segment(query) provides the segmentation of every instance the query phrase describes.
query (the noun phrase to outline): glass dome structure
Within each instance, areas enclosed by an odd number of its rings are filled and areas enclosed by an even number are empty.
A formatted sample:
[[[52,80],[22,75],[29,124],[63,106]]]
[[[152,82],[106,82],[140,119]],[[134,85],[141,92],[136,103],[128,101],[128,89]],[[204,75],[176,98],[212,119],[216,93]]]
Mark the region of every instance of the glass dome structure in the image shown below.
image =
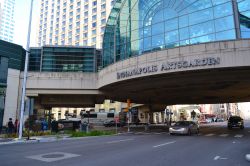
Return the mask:
[[[103,67],[107,66],[118,61],[126,59],[135,56],[139,56],[145,53],[165,49],[194,44],[225,40],[231,40],[239,38],[250,38],[250,0],[117,0],[112,10],[107,23],[103,40]]]

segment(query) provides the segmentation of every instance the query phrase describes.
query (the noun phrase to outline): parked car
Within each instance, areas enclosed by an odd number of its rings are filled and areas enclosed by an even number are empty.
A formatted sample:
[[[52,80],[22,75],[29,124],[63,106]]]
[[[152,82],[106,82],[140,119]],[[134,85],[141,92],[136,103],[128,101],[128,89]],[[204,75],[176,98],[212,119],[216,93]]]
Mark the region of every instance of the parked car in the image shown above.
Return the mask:
[[[228,129],[232,129],[234,127],[239,127],[240,129],[244,129],[244,123],[243,119],[239,116],[231,116],[228,120],[228,126],[227,124],[228,128]]]
[[[224,122],[224,119],[220,118],[216,118],[215,121],[216,122]]]
[[[169,132],[171,135],[176,134],[184,134],[191,135],[193,133],[198,134],[199,132],[199,125],[192,121],[179,121],[177,122],[172,126],[169,128]]]
[[[106,121],[102,124],[106,127],[112,127],[116,126],[116,124],[115,120],[109,120],[111,121]],[[119,128],[121,126],[120,122],[118,122],[117,125]]]

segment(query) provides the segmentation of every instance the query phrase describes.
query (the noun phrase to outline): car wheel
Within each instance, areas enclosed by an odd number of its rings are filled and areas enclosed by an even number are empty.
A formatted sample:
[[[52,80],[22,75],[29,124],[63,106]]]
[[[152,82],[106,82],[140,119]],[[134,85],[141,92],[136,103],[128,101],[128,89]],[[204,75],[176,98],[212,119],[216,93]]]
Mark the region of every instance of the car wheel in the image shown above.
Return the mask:
[[[175,135],[172,133],[170,133],[170,135]]]
[[[241,126],[240,129],[244,129],[244,126]]]

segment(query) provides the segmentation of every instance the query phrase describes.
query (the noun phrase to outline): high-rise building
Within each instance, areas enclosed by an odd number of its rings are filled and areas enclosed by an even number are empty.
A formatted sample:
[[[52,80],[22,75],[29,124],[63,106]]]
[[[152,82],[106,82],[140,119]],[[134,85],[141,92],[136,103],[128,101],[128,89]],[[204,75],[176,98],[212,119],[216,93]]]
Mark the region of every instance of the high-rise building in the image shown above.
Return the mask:
[[[64,45],[87,46],[93,46],[97,48],[102,48],[102,40],[106,24],[107,19],[115,0],[41,0],[40,9],[40,19],[38,31],[37,46],[50,45]]]
[[[15,0],[0,0],[0,39],[3,40],[11,42],[13,42],[14,30],[14,12]]]

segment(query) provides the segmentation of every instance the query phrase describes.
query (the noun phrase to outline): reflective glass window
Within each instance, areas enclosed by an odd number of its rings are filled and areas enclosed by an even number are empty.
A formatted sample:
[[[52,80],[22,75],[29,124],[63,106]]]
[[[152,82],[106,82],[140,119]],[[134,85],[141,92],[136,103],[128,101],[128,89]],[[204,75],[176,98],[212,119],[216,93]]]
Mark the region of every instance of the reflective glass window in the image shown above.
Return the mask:
[[[152,47],[163,46],[164,44],[164,37],[163,39],[164,34],[162,34],[158,35],[152,36]]]
[[[164,33],[164,22],[160,22],[162,23],[153,24],[152,27],[152,34],[153,36],[159,34]]]
[[[180,28],[188,26],[188,15],[184,15],[184,16],[179,17],[179,26]]]
[[[215,20],[215,28],[217,32],[220,31],[228,30],[229,29],[233,29],[234,27],[234,21],[232,16],[228,16],[230,17],[226,17]]]
[[[212,0],[213,5],[217,5],[227,2],[232,0]]]
[[[185,28],[183,28],[179,30],[180,40],[189,39],[189,28],[187,27]]]
[[[189,29],[190,33],[190,34],[191,39],[193,37],[202,36],[206,34],[214,33],[214,25],[213,21],[208,21],[210,22],[207,22],[195,25],[190,27]]]
[[[216,34],[216,40],[224,40],[235,39],[235,30],[227,30],[229,31],[225,31],[217,33]]]
[[[194,44],[214,41],[231,39],[235,38],[235,30],[232,4],[232,0],[137,0],[135,1],[123,0],[116,2],[107,21],[107,25],[105,30],[104,37],[103,48],[107,48],[112,50],[104,51],[103,57],[105,64],[114,63],[113,58],[116,54],[120,61],[133,56],[137,56],[146,52],[155,51],[159,49],[166,49],[190,44]],[[240,11],[240,18],[242,34],[247,36],[250,26],[249,11],[248,4],[243,0],[238,0]],[[234,32],[230,36],[230,32]],[[244,1],[245,7],[243,4]]]
[[[233,13],[233,11],[231,3],[232,2],[228,3],[217,6],[214,7],[214,14],[215,18],[217,18],[225,16],[232,15]]]
[[[178,20],[176,17],[175,19],[167,20],[165,23],[165,31],[171,31],[175,29],[178,29]]]
[[[190,40],[190,44],[195,44],[207,42],[214,41],[215,39],[215,34],[208,34],[210,35],[206,35],[195,38],[191,38]]]
[[[213,19],[213,12],[212,8],[208,8],[210,9],[206,9],[201,11],[195,12],[189,15],[189,24],[191,25],[200,23],[205,22],[209,20]]]
[[[165,33],[165,39],[166,43],[171,43],[175,42],[179,40],[179,35],[177,34],[179,34],[177,30],[173,31],[172,31]]]

